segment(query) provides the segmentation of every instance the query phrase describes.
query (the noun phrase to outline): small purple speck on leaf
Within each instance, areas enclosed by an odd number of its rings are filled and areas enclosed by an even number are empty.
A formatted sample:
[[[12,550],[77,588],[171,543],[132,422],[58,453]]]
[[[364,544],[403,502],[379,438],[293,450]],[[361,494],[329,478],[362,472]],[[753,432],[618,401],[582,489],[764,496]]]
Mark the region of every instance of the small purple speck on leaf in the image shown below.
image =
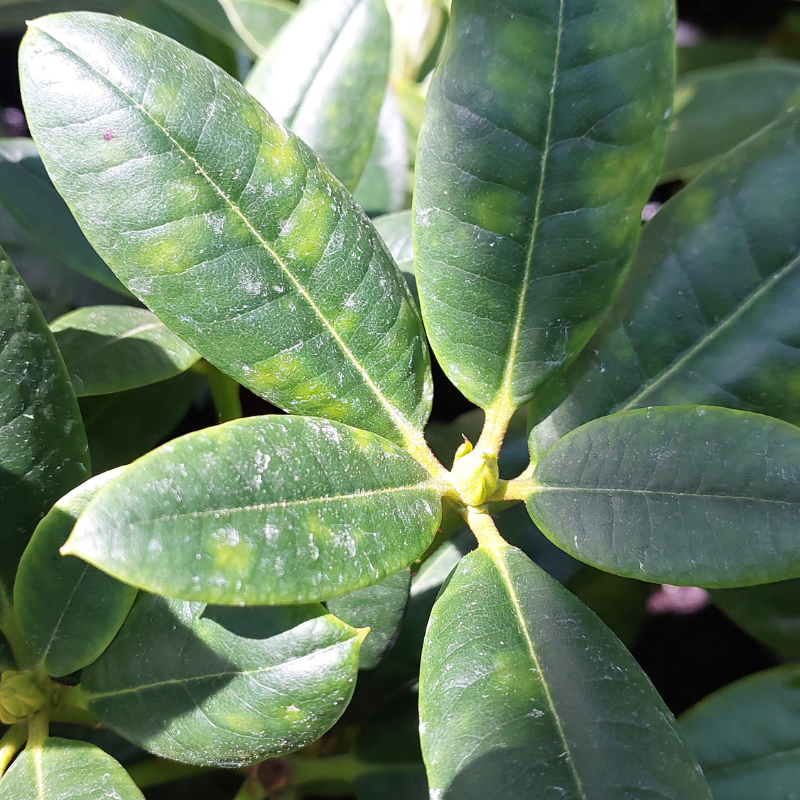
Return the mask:
[[[115,138],[115,134],[113,130],[109,129],[104,132],[103,137],[105,141],[110,141],[114,139]]]

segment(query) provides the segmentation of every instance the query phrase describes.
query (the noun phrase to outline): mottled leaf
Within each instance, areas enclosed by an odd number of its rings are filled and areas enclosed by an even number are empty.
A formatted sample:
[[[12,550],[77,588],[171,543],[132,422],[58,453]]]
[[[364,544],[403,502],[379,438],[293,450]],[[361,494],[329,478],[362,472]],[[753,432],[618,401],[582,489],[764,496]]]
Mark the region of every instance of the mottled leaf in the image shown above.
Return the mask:
[[[533,478],[535,486],[527,500],[528,511],[543,532],[570,555],[608,572],[652,582],[722,588],[762,583],[800,576],[800,541],[796,535],[800,519],[800,428],[765,416],[713,407],[682,406],[633,410],[590,422],[558,441],[538,462]]]
[[[200,359],[199,355],[171,331],[152,313],[144,309],[120,306],[99,306],[79,309],[56,320],[51,327],[78,397],[119,392],[169,379],[187,370]]]
[[[711,800],[701,772],[680,736],[673,718],[636,662],[607,628],[567,590],[554,582],[517,549],[504,545],[491,551],[481,549],[464,557],[438,599],[427,632],[420,679],[420,731],[432,797],[454,800],[485,797],[507,800],[559,797],[619,800],[640,796],[676,800]]]
[[[219,368],[256,393],[291,411],[339,419],[401,442],[422,444],[420,430],[429,413],[431,388],[428,356],[418,314],[392,259],[367,219],[305,145],[272,120],[245,90],[212,64],[165,38],[122,19],[84,14],[68,14],[41,19],[30,29],[22,49],[22,80],[29,122],[49,170],[90,239],[125,283],[178,335]]]
[[[246,86],[274,118],[288,127],[310,146],[341,182],[352,191],[357,187],[371,154],[388,77],[391,48],[391,21],[384,0],[317,0],[301,10],[281,31],[264,57],[256,65],[248,77]]]
[[[781,116],[789,98],[800,86],[800,65],[790,61],[759,60],[739,63],[734,65],[695,71],[681,80],[676,88],[675,109],[668,137],[664,173],[664,179],[691,179],[715,158],[723,154]]]
[[[377,665],[396,637],[408,601],[411,577],[409,568],[391,575],[379,582],[360,590],[329,600],[326,604],[329,611],[342,621],[356,628],[370,628],[369,633],[361,648],[359,669],[372,669]]]
[[[800,667],[793,665],[758,673],[726,687],[708,697],[684,714],[680,720],[682,730],[699,761],[716,800],[795,800],[800,782]]]
[[[434,350],[448,377],[476,404],[507,413],[528,400],[539,385],[581,350],[606,312],[638,241],[642,208],[660,172],[673,89],[674,57],[672,0],[642,0],[634,4],[610,0],[454,0],[445,54],[429,90],[416,167],[415,250],[423,313]]]
[[[0,614],[9,597],[19,560],[36,526],[55,501],[89,477],[87,442],[73,388],[51,332],[35,302],[4,253],[0,251],[0,414],[0,550]]]
[[[123,286],[89,244],[63,200],[56,191],[45,170],[34,143],[28,139],[0,139],[0,202],[5,210],[51,257],[66,264],[73,269],[113,290],[127,294]]]
[[[127,464],[161,444],[173,433],[201,392],[203,381],[197,373],[187,372],[170,380],[119,393],[81,398],[79,403],[85,426],[94,471],[99,473]]]
[[[378,125],[371,153],[354,195],[355,199],[369,215],[397,212],[405,207],[408,184],[409,166],[406,124],[401,112],[394,90],[389,86],[386,90],[378,121]]]
[[[119,630],[135,599],[136,590],[109,577],[77,558],[60,556],[59,549],[66,541],[79,516],[97,492],[120,473],[115,471],[97,476],[59,500],[38,526],[21,560],[14,589],[14,606],[28,647],[35,662],[43,667],[49,675],[64,676],[77,671],[90,664],[103,652]]]
[[[43,744],[23,751],[0,782],[0,800],[111,800],[144,800],[143,796],[126,771],[111,757],[95,746],[82,742],[58,738],[49,738]]]
[[[531,434],[531,452],[535,457],[570,430],[591,419],[622,410],[645,406],[708,403],[764,413],[800,424],[800,371],[797,344],[800,333],[800,220],[795,210],[800,202],[800,112],[794,112],[728,154],[665,205],[646,227],[631,273],[607,320],[561,380],[553,380],[531,405],[531,423],[538,425]]]
[[[369,585],[409,565],[427,549],[437,529],[441,506],[436,488],[427,472],[403,451],[380,437],[327,421],[293,417],[271,416],[244,419],[184,436],[140,459],[95,499],[81,517],[63,552],[77,555],[109,573],[140,588],[169,596],[228,605],[295,603],[331,598]]]
[[[83,672],[82,682],[92,708],[104,723],[131,741],[160,756],[183,762],[238,767],[295,750],[318,739],[338,720],[352,694],[358,667],[358,653],[363,634],[327,614],[321,605],[226,609],[142,594],[113,644],[95,664]]]
[[[791,659],[800,659],[800,579],[736,589],[718,590],[712,592],[713,601],[725,614],[750,635],[774,649],[779,653]]]

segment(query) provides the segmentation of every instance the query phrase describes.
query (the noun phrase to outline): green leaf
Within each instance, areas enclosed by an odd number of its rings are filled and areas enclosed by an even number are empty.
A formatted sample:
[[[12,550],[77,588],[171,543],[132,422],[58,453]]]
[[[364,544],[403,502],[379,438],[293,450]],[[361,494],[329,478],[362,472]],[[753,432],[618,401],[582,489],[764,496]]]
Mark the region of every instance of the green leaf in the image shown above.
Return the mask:
[[[712,592],[713,601],[728,617],[749,634],[790,659],[800,659],[800,579],[737,589],[717,590]]]
[[[446,49],[430,88],[417,160],[415,206],[415,253],[423,312],[433,348],[448,377],[475,404],[508,412],[530,399],[539,385],[581,350],[604,316],[638,242],[641,210],[660,172],[673,86],[674,60],[674,6],[664,0],[585,2],[577,0],[454,0]]]
[[[342,621],[356,628],[370,628],[369,633],[361,648],[360,661],[360,669],[372,669],[377,666],[386,651],[392,644],[397,634],[408,601],[411,576],[408,568],[391,575],[379,582],[360,590],[329,600],[326,604],[329,611]]]
[[[725,153],[781,116],[790,97],[800,86],[800,66],[796,62],[759,60],[739,63],[732,66],[695,71],[680,81],[676,89],[674,114],[668,137],[664,176],[668,179],[693,177],[715,158]]]
[[[0,0],[0,31],[24,31],[27,21],[41,15],[78,9],[90,11],[116,12],[131,4],[131,0]]]
[[[263,56],[277,34],[296,11],[296,5],[282,0],[219,0],[227,15],[231,25],[243,41],[257,57]]]
[[[139,588],[168,596],[227,605],[297,603],[331,598],[368,586],[409,565],[429,547],[437,529],[441,513],[438,493],[428,473],[400,449],[377,436],[323,420],[277,416],[247,418],[184,436],[140,459],[95,499],[79,520],[64,550]]]
[[[320,738],[340,717],[352,694],[358,667],[358,650],[364,634],[328,615],[320,605],[236,609],[206,606],[142,594],[113,644],[96,663],[83,672],[82,682],[92,708],[107,726],[154,754],[182,762],[223,766],[242,766],[298,749]]]
[[[92,663],[107,647],[123,623],[136,597],[136,590],[111,578],[76,558],[60,556],[59,549],[66,541],[80,515],[97,492],[118,476],[118,470],[95,477],[59,500],[38,526],[21,560],[14,589],[14,606],[27,644],[36,663],[41,665],[49,675],[62,676],[75,672]]]
[[[279,33],[265,57],[258,62],[248,77],[246,86],[272,115],[306,142],[347,188],[355,190],[370,158],[388,78],[391,50],[391,21],[384,0],[317,0],[302,9]]]
[[[79,309],[56,320],[51,327],[77,393],[79,397],[120,392],[169,379],[187,370],[201,357],[173,333],[152,313],[144,309],[120,306],[99,306]]]
[[[128,294],[124,288],[87,241],[68,208],[51,183],[34,143],[28,139],[0,139],[0,203],[10,216],[53,258],[63,262],[78,272],[115,291]]]
[[[383,239],[402,272],[414,276],[414,257],[412,233],[412,214],[411,210],[407,210],[381,216],[373,220],[376,229]]]
[[[553,380],[531,404],[531,422],[538,426],[530,436],[531,451],[535,458],[557,439],[588,420],[621,410],[658,405],[710,404],[763,413],[800,424],[800,361],[798,357],[800,285],[800,228],[795,210],[800,202],[800,111],[791,113],[727,155],[668,202],[644,228],[640,247],[625,285],[603,325],[561,380]]]
[[[124,16],[140,24],[164,34],[193,50],[208,58],[234,77],[238,77],[240,73],[240,64],[236,48],[219,37],[219,29],[210,30],[199,25],[192,19],[161,0],[140,0],[133,7],[126,8]]]
[[[81,398],[79,403],[88,439],[92,462],[95,472],[100,473],[129,463],[165,441],[184,418],[201,390],[204,381],[198,374],[188,372],[166,381],[121,393]]]
[[[452,799],[488,797],[504,800],[551,797],[622,799],[637,797],[690,800],[711,798],[698,766],[682,740],[671,715],[638,665],[611,632],[568,591],[551,579],[519,551],[504,544],[491,551],[479,550],[463,558],[437,601],[426,636],[420,680],[420,732],[432,797]]]
[[[74,391],[52,334],[35,302],[4,253],[0,250],[0,374],[4,375],[0,387],[0,534],[0,616],[8,599],[20,558],[36,526],[55,501],[89,477],[87,444]]]
[[[336,419],[380,433],[397,442],[418,442],[430,408],[431,382],[428,355],[418,313],[390,255],[358,207],[305,146],[272,120],[244,89],[210,63],[169,40],[122,19],[72,13],[40,20],[30,29],[22,49],[22,78],[29,122],[49,170],[91,240],[131,289],[176,333],[218,368],[261,396],[290,411]],[[106,70],[108,53],[117,65],[112,74]]]
[[[217,0],[162,0],[169,6],[208,33],[218,38],[235,50],[246,52],[250,49],[241,38],[229,19],[221,3]]]
[[[763,583],[800,576],[800,541],[796,535],[800,518],[800,428],[768,417],[720,408],[685,406],[628,411],[590,422],[558,441],[536,466],[527,506],[533,520],[554,543],[578,559],[611,573],[653,582],[721,588]]]
[[[394,90],[389,86],[386,90],[378,121],[378,125],[371,153],[354,195],[354,199],[369,215],[386,214],[399,211],[405,207],[409,166],[406,124],[401,112]]]
[[[700,763],[716,800],[795,800],[800,782],[800,666],[792,665],[758,673],[735,683],[711,695],[683,715],[680,720],[682,730]]]
[[[42,745],[26,749],[15,761],[0,783],[0,800],[113,800],[144,800],[143,795],[120,764],[100,749],[88,743],[58,738],[49,738]]]

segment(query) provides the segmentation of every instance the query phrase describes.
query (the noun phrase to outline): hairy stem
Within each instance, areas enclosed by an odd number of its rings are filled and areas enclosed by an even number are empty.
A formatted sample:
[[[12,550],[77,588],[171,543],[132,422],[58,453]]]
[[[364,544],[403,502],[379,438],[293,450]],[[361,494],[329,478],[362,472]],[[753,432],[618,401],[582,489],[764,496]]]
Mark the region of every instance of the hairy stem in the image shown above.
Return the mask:
[[[496,457],[499,456],[510,422],[516,410],[515,407],[501,403],[496,406],[492,406],[486,409],[484,426],[476,448]]]
[[[500,534],[496,526],[494,521],[490,515],[478,509],[471,508],[467,510],[466,517],[469,526],[476,538],[480,548],[491,552],[495,552],[507,546],[507,544]]]
[[[0,740],[0,777],[2,777],[15,756],[25,743],[28,737],[28,725],[24,722],[20,722],[10,727]]]
[[[27,746],[30,748],[37,748],[43,746],[49,735],[49,719],[47,710],[46,708],[36,714],[28,720],[28,742]]]
[[[88,704],[88,697],[84,689],[80,686],[71,687],[51,682],[51,690],[49,697],[48,713],[50,721],[79,724],[89,727],[97,727],[101,723]]]

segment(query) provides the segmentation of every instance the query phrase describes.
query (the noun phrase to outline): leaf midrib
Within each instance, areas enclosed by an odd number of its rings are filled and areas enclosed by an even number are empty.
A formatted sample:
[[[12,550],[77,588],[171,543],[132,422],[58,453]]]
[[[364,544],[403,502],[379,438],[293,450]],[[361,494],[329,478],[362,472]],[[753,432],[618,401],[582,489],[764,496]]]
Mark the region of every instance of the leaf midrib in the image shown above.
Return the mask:
[[[800,501],[780,500],[772,498],[763,498],[748,496],[692,492],[607,487],[555,486],[541,485],[532,488],[530,495],[541,494],[551,492],[611,494],[629,494],[651,496],[684,497],[699,498],[717,500],[729,500],[739,502],[753,502],[800,507]]]
[[[144,523],[153,524],[187,518],[196,519],[211,515],[228,516],[238,513],[243,513],[273,509],[279,509],[318,504],[343,502],[349,500],[368,500],[374,497],[400,493],[411,493],[429,490],[436,491],[431,481],[426,481],[422,483],[374,490],[366,490],[345,494],[324,496],[292,500],[263,503],[217,509],[206,509],[183,512],[144,519],[119,526],[125,528],[134,528]]]
[[[637,392],[622,405],[615,407],[616,411],[632,410],[640,405],[648,395],[682,368],[749,309],[769,290],[800,264],[800,256],[789,261],[784,267],[771,275],[733,311],[713,326],[693,345],[687,350],[674,362],[659,373],[656,377],[649,381]]]
[[[114,697],[162,688],[166,686],[180,685],[224,678],[250,677],[268,673],[285,667],[298,661],[322,654],[340,647],[358,639],[358,635],[355,631],[349,638],[278,663],[250,670],[237,670],[180,678],[173,678],[121,689],[97,693],[86,690],[86,693],[90,702],[100,699]]]
[[[545,139],[541,157],[541,172],[534,211],[531,238],[526,255],[525,267],[518,302],[502,385],[498,397],[490,404],[511,407],[515,405],[510,393],[514,377],[517,353],[522,332],[522,325],[530,282],[536,240],[541,218],[541,209],[547,172],[547,167],[552,144],[556,88],[558,79],[562,40],[564,29],[564,12],[565,0],[559,0],[559,13],[556,44],[550,93],[550,101]]]
[[[566,736],[560,716],[556,708],[544,670],[537,655],[531,634],[526,621],[504,557],[504,552],[508,546],[504,544],[501,548],[482,548],[492,560],[500,575],[513,608],[518,627],[524,639],[531,659],[535,667],[545,693],[546,699],[551,711],[575,787],[580,795],[580,800],[587,800],[587,794],[577,770],[568,740]]]
[[[778,750],[762,755],[756,756],[716,767],[704,767],[703,772],[708,777],[736,777],[738,773],[745,771],[752,765],[759,764],[768,761],[774,761],[781,760],[792,757],[800,757],[800,746],[782,750]]]
[[[336,343],[346,358],[354,367],[387,414],[409,449],[413,449],[421,436],[414,426],[409,423],[404,414],[385,398],[381,389],[373,380],[365,368],[346,344],[331,323],[315,303],[305,288],[277,253],[261,235],[241,209],[216,183],[203,168],[199,161],[186,150],[145,108],[120,87],[96,70],[91,64],[61,41],[42,28],[36,28],[40,33],[48,38],[77,61],[83,64],[88,71],[104,82],[116,92],[160,130],[172,145],[183,154],[227,205],[242,221],[247,229],[256,240],[274,260],[288,278]]]

